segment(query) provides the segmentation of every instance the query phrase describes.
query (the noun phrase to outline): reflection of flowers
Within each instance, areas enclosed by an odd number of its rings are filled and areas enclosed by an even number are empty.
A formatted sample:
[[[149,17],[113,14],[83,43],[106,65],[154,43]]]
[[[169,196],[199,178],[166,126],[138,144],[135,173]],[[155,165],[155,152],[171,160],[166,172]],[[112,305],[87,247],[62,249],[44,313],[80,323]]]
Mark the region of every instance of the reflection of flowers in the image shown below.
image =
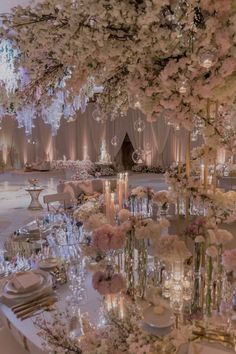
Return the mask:
[[[98,291],[101,295],[114,294],[118,293],[119,292],[124,289],[125,289],[125,281],[122,275],[120,274],[116,274],[110,275],[105,272],[99,271],[93,274],[92,282],[94,289]]]
[[[231,271],[235,272],[236,270],[236,248],[229,250],[225,250],[223,254],[222,260],[223,266],[224,266],[226,271],[231,272]]]
[[[101,251],[117,250],[122,248],[124,246],[125,240],[125,234],[121,228],[116,226],[113,226],[109,224],[105,224],[93,231],[93,245],[98,249]]]

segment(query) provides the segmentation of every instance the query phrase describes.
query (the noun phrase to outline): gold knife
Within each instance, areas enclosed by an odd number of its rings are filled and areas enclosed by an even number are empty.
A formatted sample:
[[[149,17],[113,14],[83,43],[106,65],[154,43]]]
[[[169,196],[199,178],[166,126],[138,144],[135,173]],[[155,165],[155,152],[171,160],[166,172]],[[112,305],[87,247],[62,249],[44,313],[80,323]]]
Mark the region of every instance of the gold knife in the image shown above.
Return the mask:
[[[54,303],[58,301],[58,299],[54,297],[54,298],[49,299],[42,302],[28,309],[22,310],[22,311],[17,313],[16,316],[19,318],[24,319],[26,315],[27,316],[36,312],[44,307],[48,307],[53,305]]]
[[[16,314],[26,309],[28,309],[37,305],[44,301],[48,300],[52,298],[52,294],[48,294],[48,295],[33,302],[29,303],[27,303],[21,306],[14,309],[13,312]]]
[[[27,304],[29,305],[34,302],[40,300],[38,299],[42,299],[49,295],[54,293],[54,292],[51,288],[50,290],[40,295],[38,295],[29,301],[27,300],[19,304],[17,304],[11,307],[12,311],[13,311],[18,308]]]

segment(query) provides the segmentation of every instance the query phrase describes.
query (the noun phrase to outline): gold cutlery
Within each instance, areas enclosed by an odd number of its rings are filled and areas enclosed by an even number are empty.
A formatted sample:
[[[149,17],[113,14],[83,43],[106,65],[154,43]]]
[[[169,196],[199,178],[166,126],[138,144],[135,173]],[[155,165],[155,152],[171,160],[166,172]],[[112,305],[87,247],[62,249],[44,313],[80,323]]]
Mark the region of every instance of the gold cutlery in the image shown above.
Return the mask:
[[[14,309],[13,312],[16,314],[24,310],[28,309],[37,305],[44,301],[48,300],[52,298],[52,294],[48,294],[50,295],[41,298],[35,301],[30,303],[26,303],[26,304],[21,306]]]
[[[26,318],[30,317],[40,310],[44,309],[48,309],[49,308],[59,300],[56,298],[50,298],[34,306],[17,313],[17,318],[19,318],[22,320],[26,319]]]
[[[214,341],[224,343],[229,344],[229,345],[234,347],[234,345],[233,338],[227,334],[208,333],[207,331],[194,331],[194,329],[192,333],[195,337],[196,335],[195,340],[199,338],[203,338],[210,341]]]
[[[50,295],[54,294],[53,290],[51,288],[50,290],[46,292],[43,294],[38,295],[33,298],[34,299],[24,301],[11,307],[12,311],[15,312],[13,311],[23,306],[27,305],[31,305],[31,303],[33,303],[37,301],[42,300],[44,298],[49,296]]]

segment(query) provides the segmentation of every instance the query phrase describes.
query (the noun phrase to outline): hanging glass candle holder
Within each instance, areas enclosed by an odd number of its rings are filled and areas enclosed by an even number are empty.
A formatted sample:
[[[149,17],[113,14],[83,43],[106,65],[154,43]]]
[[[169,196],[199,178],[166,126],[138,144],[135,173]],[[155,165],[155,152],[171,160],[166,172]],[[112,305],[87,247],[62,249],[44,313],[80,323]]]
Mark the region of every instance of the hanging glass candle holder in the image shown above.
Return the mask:
[[[104,117],[103,116],[99,110],[99,109],[96,108],[92,113],[92,116],[95,121],[99,123],[104,123],[105,121]]]
[[[205,67],[203,68],[209,69],[216,63],[217,59],[217,54],[215,49],[210,49],[212,50],[207,49],[203,49],[199,51],[198,58],[200,66]]]
[[[191,135],[191,141],[193,142],[197,141],[198,137],[198,136],[197,132],[193,131]]]
[[[137,164],[141,164],[144,163],[144,151],[140,148],[136,149],[132,154],[132,158],[133,162]]]
[[[115,148],[117,146],[119,142],[119,139],[116,135],[112,137],[114,138],[111,139],[111,143]]]
[[[135,130],[139,133],[143,132],[145,128],[145,122],[141,119],[139,118],[138,120],[134,122],[134,126]]]
[[[152,152],[151,144],[150,143],[146,143],[144,152],[146,156],[150,155]]]
[[[185,78],[184,78],[180,80],[177,85],[177,89],[181,95],[182,93],[183,95],[188,93],[190,90],[190,86],[189,81]]]

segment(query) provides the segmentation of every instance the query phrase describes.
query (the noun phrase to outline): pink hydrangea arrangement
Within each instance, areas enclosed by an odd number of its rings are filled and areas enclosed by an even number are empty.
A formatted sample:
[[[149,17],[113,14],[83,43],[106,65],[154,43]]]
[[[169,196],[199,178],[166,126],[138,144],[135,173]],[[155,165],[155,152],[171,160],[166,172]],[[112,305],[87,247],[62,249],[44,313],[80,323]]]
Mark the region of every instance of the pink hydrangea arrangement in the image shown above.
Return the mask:
[[[125,234],[121,227],[115,226],[113,226],[109,224],[105,224],[93,231],[93,245],[99,250],[103,252],[105,252],[111,250],[116,250],[120,249],[124,247],[125,239]]]
[[[154,203],[158,203],[163,204],[169,203],[173,200],[173,196],[172,198],[170,194],[167,190],[162,190],[160,191],[159,191],[154,194],[153,201]]]
[[[222,261],[224,267],[226,271],[231,272],[231,271],[235,272],[236,270],[236,248],[229,250],[225,250],[223,254]]]
[[[109,276],[106,272],[98,271],[93,275],[92,282],[94,289],[98,291],[101,295],[115,294],[125,289],[125,280],[121,274],[114,274]]]

